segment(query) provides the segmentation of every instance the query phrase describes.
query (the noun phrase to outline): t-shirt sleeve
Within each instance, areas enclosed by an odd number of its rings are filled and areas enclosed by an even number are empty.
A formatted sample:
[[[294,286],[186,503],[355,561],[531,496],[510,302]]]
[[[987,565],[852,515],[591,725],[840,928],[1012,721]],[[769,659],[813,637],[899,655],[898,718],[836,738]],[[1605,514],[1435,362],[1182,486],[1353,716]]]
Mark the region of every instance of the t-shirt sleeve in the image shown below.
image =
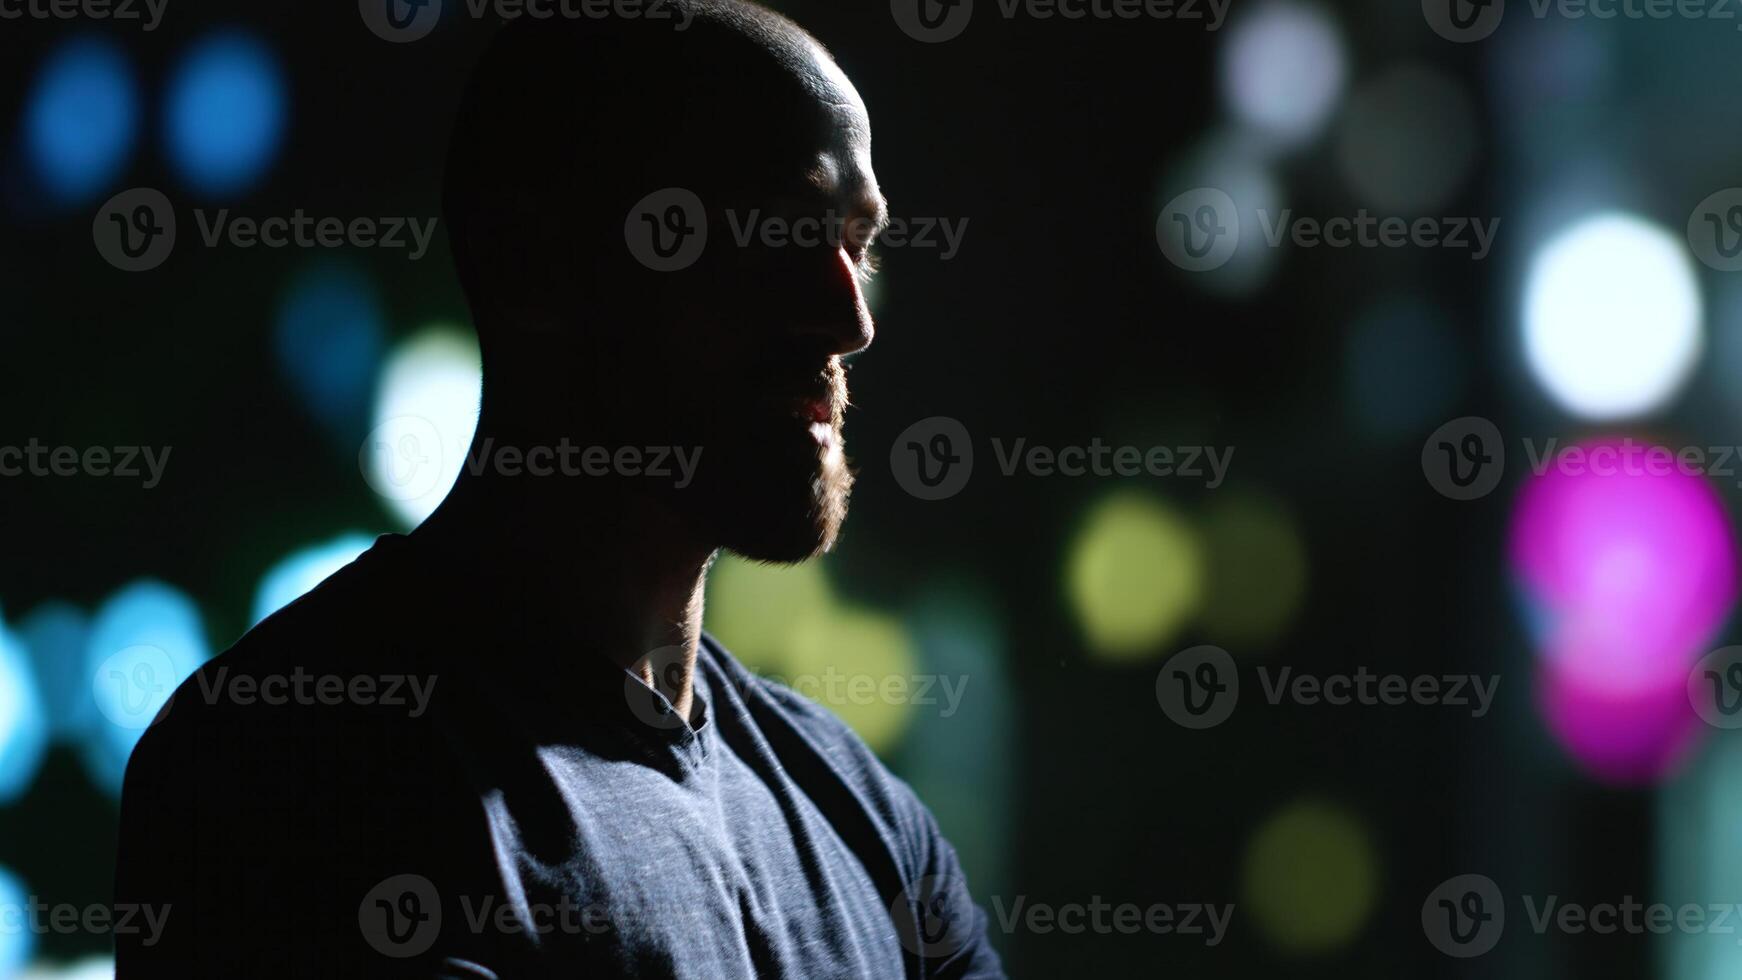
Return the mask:
[[[829,710],[780,685],[758,678],[751,683],[760,688],[830,770],[844,782],[871,819],[894,859],[900,879],[898,896],[891,901],[891,915],[905,952],[919,964],[921,976],[941,980],[987,980],[1006,976],[988,935],[991,920],[973,898],[955,850],[944,836],[935,819],[910,786],[889,771],[857,734]]]

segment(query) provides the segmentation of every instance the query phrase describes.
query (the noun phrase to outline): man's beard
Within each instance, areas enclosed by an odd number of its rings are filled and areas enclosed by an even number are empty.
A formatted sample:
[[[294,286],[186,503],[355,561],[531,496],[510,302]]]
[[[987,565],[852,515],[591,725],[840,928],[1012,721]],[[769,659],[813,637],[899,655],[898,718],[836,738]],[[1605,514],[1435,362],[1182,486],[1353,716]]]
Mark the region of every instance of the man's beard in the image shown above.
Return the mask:
[[[697,499],[705,512],[703,518],[722,546],[748,559],[781,563],[798,562],[831,550],[846,516],[853,479],[837,424],[832,445],[822,446],[807,443],[808,435],[801,430],[762,442],[738,444],[708,478],[698,475],[697,483],[703,485]],[[697,472],[708,469],[705,457]]]

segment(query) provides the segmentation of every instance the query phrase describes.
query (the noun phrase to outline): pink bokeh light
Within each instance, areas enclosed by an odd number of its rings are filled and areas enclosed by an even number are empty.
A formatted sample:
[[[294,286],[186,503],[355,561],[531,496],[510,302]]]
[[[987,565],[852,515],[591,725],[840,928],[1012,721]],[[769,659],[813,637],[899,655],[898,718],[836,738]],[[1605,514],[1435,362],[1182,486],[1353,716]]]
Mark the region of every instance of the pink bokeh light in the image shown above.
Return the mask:
[[[1538,673],[1538,705],[1551,732],[1586,769],[1607,782],[1636,783],[1662,777],[1682,758],[1702,729],[1685,696],[1686,676],[1724,622],[1737,598],[1738,564],[1730,523],[1717,495],[1701,474],[1678,462],[1670,449],[1615,437],[1567,447],[1525,485],[1514,514],[1509,552],[1543,661]]]

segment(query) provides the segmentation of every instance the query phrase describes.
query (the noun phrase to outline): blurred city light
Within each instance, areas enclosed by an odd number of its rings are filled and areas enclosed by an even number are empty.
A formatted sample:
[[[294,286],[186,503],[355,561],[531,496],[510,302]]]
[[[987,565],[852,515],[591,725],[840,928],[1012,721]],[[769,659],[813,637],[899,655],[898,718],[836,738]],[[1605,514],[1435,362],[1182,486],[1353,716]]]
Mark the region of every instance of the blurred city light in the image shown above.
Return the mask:
[[[933,812],[958,853],[969,881],[978,895],[1001,894],[1009,881],[1009,855],[1015,823],[1011,805],[1015,799],[1018,755],[1009,749],[1017,740],[1018,699],[1008,671],[1004,633],[996,614],[978,590],[969,590],[956,583],[936,583],[920,591],[923,597],[908,618],[924,674],[937,680],[928,695],[932,703],[916,705],[908,738],[897,767]]]
[[[862,607],[811,607],[795,624],[781,679],[796,690],[832,710],[875,751],[883,755],[896,747],[907,729],[913,709],[912,695],[919,664],[912,639],[899,618]]]
[[[1119,492],[1093,505],[1070,544],[1065,566],[1065,591],[1092,654],[1115,660],[1130,660],[1154,655],[1198,612],[1204,592],[1204,558],[1201,544],[1189,523],[1162,501],[1139,493]]]
[[[784,672],[787,668],[785,659],[793,644],[796,625],[810,610],[833,607],[835,599],[822,561],[813,561],[796,565],[777,565],[755,562],[732,555],[722,555],[709,571],[704,616],[705,628],[746,665],[760,672]]]
[[[90,622],[79,608],[66,602],[50,601],[33,608],[18,624],[18,635],[32,664],[50,727],[51,736],[58,739],[76,740],[88,732],[96,717],[84,671],[84,658]]]
[[[280,370],[307,410],[337,438],[353,446],[367,427],[374,382],[380,368],[386,330],[381,301],[371,281],[353,266],[323,263],[303,270],[291,284],[279,308],[274,338]]]
[[[1336,104],[1347,73],[1343,44],[1337,27],[1323,7],[1286,0],[1271,0],[1251,13],[1235,21],[1223,51],[1221,78],[1223,94],[1237,118],[1284,145],[1301,143],[1317,133]]]
[[[1263,234],[1266,221],[1274,223],[1283,205],[1283,194],[1254,139],[1236,134],[1218,134],[1198,144],[1164,175],[1160,182],[1156,203],[1166,221],[1166,205],[1180,195],[1208,187],[1226,194],[1233,205],[1234,214],[1217,216],[1235,236],[1235,248],[1223,264],[1193,271],[1183,279],[1193,286],[1226,296],[1248,295],[1263,287],[1277,260],[1279,249],[1268,246]]]
[[[26,792],[40,769],[49,739],[47,717],[28,657],[17,637],[4,623],[0,621],[0,805],[12,803]]]
[[[1206,585],[1200,623],[1210,641],[1240,649],[1272,643],[1282,635],[1298,612],[1306,592],[1308,573],[1307,550],[1292,520],[1280,502],[1271,497],[1247,493],[1217,496],[1205,511],[1200,526]]]
[[[1656,805],[1658,862],[1656,893],[1716,907],[1735,901],[1736,884],[1742,871],[1742,791],[1742,740],[1714,737],[1682,778],[1668,783],[1661,792]],[[1679,930],[1665,937],[1659,949],[1660,976],[1670,980],[1729,980],[1742,975],[1742,945],[1732,931],[1708,930]]]
[[[287,96],[277,61],[264,44],[242,33],[226,32],[200,39],[186,54],[168,84],[164,110],[166,153],[183,179],[209,195],[234,195],[254,183],[271,163],[281,144],[287,111]]]
[[[1476,157],[1477,144],[1477,113],[1461,83],[1441,71],[1414,64],[1394,68],[1362,84],[1352,92],[1337,128],[1337,155],[1345,178],[1363,203],[1399,214],[1421,214],[1444,207],[1464,184]]]
[[[1523,489],[1513,515],[1509,549],[1539,653],[1546,659],[1539,677],[1539,703],[1552,732],[1587,770],[1607,781],[1634,782],[1661,776],[1680,756],[1694,720],[1684,692],[1687,673],[1730,612],[1738,593],[1737,555],[1730,523],[1718,496],[1702,476],[1674,465],[1671,449],[1610,437],[1563,448]]]
[[[1244,857],[1240,908],[1250,911],[1255,926],[1271,942],[1289,954],[1325,953],[1347,944],[1362,930],[1377,900],[1379,889],[1378,859],[1362,825],[1342,808],[1314,800],[1289,804],[1271,816],[1248,841]]]
[[[369,549],[374,540],[372,536],[358,532],[349,532],[331,540],[299,549],[273,565],[264,575],[256,591],[252,620],[255,624],[294,601]]]
[[[1351,327],[1344,357],[1347,400],[1358,428],[1382,441],[1413,439],[1450,416],[1464,390],[1467,355],[1448,319],[1430,305],[1417,299],[1392,295],[1370,308]]]
[[[18,975],[18,980],[113,980],[115,973],[114,961],[108,957],[94,956],[85,958],[63,965],[50,965],[39,961]],[[0,972],[0,977],[6,976]]]
[[[422,522],[443,500],[461,471],[476,427],[481,387],[481,361],[473,332],[440,325],[426,328],[397,346],[386,361],[376,387],[373,429],[363,445],[361,463],[368,483],[408,529]]]
[[[1566,410],[1591,419],[1611,419],[1642,414],[1659,406],[1673,394],[1692,370],[1702,350],[1702,303],[1688,257],[1680,241],[1656,225],[1623,213],[1603,213],[1578,222],[1543,245],[1535,254],[1528,273],[1523,306],[1524,346],[1527,362],[1535,377]]]
[[[83,39],[63,44],[42,67],[25,108],[23,118],[23,141],[37,180],[55,198],[67,203],[81,203],[100,193],[122,172],[133,150],[139,126],[139,98],[132,73],[122,51],[106,41]]]
[[[85,659],[86,680],[104,722],[97,725],[86,744],[85,760],[94,780],[105,788],[118,793],[128,756],[144,730],[153,722],[178,685],[211,656],[201,615],[195,603],[179,590],[149,578],[126,585],[104,602],[93,618]]]
[[[13,910],[4,926],[0,928],[0,978],[14,977],[29,962],[35,947],[36,933],[25,926],[21,918],[29,907],[30,893],[22,881],[5,867],[0,867],[0,910]]]

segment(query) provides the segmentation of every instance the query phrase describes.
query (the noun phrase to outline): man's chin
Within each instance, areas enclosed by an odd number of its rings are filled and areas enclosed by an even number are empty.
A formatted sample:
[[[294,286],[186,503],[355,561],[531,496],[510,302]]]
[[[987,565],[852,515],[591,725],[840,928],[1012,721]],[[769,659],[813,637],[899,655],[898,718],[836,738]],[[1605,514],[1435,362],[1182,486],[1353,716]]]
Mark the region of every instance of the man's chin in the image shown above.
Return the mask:
[[[846,515],[853,476],[843,467],[831,467],[812,478],[804,492],[796,493],[764,487],[759,493],[745,483],[746,491],[734,495],[733,505],[717,517],[724,548],[748,559],[774,563],[796,563],[832,550]]]

